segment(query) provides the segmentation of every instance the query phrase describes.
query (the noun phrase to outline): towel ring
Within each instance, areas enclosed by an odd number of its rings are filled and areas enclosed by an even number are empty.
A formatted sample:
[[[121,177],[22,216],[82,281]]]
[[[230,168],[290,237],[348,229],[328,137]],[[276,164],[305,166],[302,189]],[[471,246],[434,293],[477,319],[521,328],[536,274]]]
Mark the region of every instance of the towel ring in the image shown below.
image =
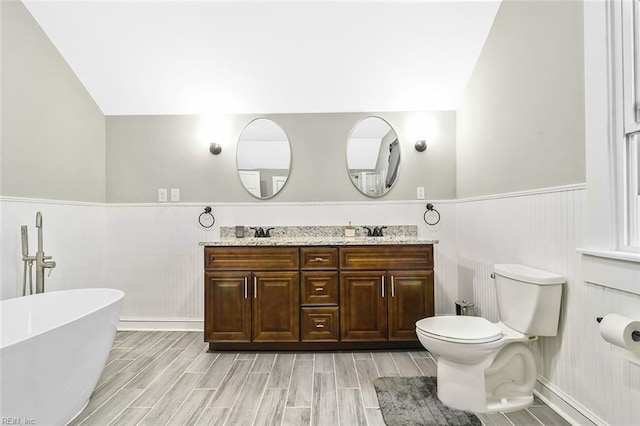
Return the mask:
[[[206,206],[203,211],[200,215],[198,219],[200,225],[204,228],[211,228],[215,223],[215,218],[211,212],[212,211],[211,207],[207,206]],[[204,219],[207,223],[210,219],[211,220],[211,224],[204,224],[203,221]]]
[[[429,203],[426,206],[426,210],[423,216],[423,219],[425,223],[431,226],[433,226],[439,223],[441,217],[439,212],[433,207],[433,204]],[[429,212],[433,212],[437,215],[437,219],[434,221],[432,220],[431,222],[427,220],[427,215]]]

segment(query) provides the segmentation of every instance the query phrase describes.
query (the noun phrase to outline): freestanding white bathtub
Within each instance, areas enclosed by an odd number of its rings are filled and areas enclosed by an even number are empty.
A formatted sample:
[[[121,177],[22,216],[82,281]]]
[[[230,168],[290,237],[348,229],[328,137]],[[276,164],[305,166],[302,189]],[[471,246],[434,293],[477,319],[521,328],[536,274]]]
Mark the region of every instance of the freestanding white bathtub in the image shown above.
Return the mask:
[[[0,417],[5,424],[64,425],[73,419],[86,405],[99,379],[113,343],[124,293],[118,290],[97,288],[51,292],[0,301]]]

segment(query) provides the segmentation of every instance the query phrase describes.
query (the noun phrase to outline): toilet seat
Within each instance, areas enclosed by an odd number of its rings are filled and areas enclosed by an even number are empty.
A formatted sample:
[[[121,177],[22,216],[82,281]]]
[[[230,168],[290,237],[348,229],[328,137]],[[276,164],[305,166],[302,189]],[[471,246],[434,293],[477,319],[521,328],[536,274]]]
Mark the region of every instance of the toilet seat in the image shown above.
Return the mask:
[[[490,322],[484,318],[471,316],[438,316],[421,319],[416,324],[417,331],[432,338],[450,342],[459,343],[473,344],[494,342],[502,338],[503,334],[502,328],[495,324]]]

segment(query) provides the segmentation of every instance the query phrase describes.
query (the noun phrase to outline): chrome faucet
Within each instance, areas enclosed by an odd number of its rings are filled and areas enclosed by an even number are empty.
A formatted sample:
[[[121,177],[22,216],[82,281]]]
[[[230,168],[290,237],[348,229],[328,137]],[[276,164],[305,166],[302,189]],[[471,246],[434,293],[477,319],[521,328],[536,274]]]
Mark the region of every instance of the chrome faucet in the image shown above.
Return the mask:
[[[42,216],[41,212],[37,212],[36,217],[36,226],[38,234],[38,248],[36,254],[36,293],[44,293],[44,269],[49,268],[49,276],[52,270],[56,265],[56,261],[47,261],[53,257],[51,256],[45,256],[43,249],[42,222]]]

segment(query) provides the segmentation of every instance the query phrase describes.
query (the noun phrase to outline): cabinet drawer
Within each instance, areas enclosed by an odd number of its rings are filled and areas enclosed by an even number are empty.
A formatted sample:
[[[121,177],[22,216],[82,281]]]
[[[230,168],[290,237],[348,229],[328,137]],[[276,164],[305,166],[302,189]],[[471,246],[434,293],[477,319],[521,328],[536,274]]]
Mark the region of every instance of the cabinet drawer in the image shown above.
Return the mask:
[[[340,263],[340,268],[348,270],[353,269],[386,270],[387,269],[433,269],[433,249],[432,245],[416,245],[392,246],[370,246],[348,247],[341,247],[339,251]]]
[[[304,305],[327,305],[338,304],[339,296],[338,273],[329,271],[325,272],[317,271],[312,272],[302,272],[301,276],[302,280],[301,291],[301,303]]]
[[[339,328],[338,307],[328,308],[329,307],[315,308],[302,308],[301,320],[302,324],[302,341],[338,341],[339,337]]]
[[[205,247],[205,269],[244,270],[296,270],[299,266],[298,248],[294,247]]]
[[[337,269],[338,265],[338,249],[334,247],[303,247],[300,249],[301,259],[301,269]]]

